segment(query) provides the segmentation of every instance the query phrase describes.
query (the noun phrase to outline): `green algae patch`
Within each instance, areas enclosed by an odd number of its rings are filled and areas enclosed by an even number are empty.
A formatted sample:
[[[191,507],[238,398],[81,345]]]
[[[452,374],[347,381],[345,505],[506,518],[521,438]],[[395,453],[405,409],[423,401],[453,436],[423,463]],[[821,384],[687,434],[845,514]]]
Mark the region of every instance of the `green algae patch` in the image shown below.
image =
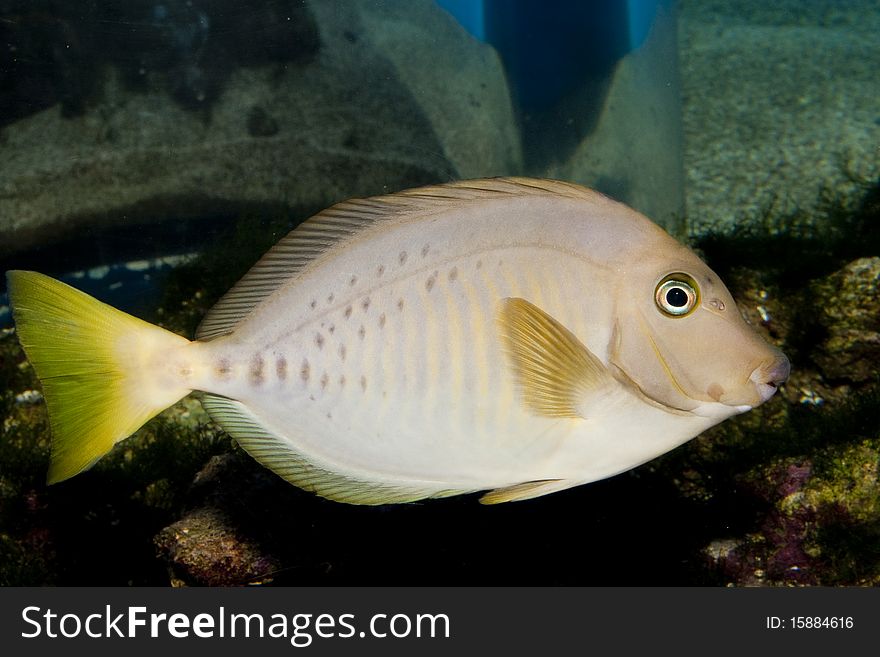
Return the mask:
[[[816,463],[816,474],[804,489],[804,502],[818,509],[825,507],[845,514],[850,521],[857,523],[880,523],[880,486],[878,486],[878,468],[880,468],[880,439],[843,447],[819,456]]]

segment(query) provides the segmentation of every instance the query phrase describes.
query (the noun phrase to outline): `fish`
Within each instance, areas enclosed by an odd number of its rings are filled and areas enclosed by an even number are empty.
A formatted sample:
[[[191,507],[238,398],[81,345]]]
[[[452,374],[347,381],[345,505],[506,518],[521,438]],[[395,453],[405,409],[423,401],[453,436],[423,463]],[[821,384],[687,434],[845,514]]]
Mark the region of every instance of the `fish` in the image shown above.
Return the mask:
[[[194,392],[212,419],[256,460],[292,484],[330,500],[371,506],[481,492],[485,504],[531,499],[616,475],[672,450],[721,421],[765,403],[790,374],[790,361],[746,323],[721,279],[691,251],[642,214],[595,191],[569,182],[524,178],[495,178],[454,182],[339,203],[303,222],[272,248],[204,316],[193,341],[134,317],[47,276],[29,271],[7,271],[8,290],[18,338],[43,387],[52,435],[48,483],[63,481],[88,468],[154,416]]]

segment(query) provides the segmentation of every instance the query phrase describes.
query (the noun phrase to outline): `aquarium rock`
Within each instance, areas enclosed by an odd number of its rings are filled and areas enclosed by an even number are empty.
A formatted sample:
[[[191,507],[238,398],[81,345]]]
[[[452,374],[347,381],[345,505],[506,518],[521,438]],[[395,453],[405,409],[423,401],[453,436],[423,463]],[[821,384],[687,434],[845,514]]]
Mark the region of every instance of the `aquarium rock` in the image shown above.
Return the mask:
[[[197,109],[178,101],[192,73],[212,71],[211,45],[215,32],[224,32],[217,15],[204,22],[209,3],[194,3],[172,16],[161,11],[179,3],[155,3],[153,24],[162,26],[158,36],[179,41],[175,63],[143,61],[137,69],[154,66],[162,81],[147,72],[141,89],[131,87],[137,71],[114,65],[101,68],[101,92],[76,116],[66,116],[57,105],[3,126],[0,165],[0,257],[80,235],[87,230],[229,216],[246,208],[301,216],[346,198],[470,176],[507,174],[520,170],[520,153],[504,73],[494,50],[469,36],[461,26],[429,0],[397,1],[378,4],[315,1],[306,5],[302,30],[318,47],[311,57],[266,62],[245,52],[237,54],[213,100]]]
[[[264,545],[260,535],[247,520],[256,518],[246,509],[242,508],[252,494],[273,483],[271,476],[261,469],[246,468],[240,453],[213,455],[197,474],[187,497],[189,503],[180,520],[162,529],[154,538],[159,558],[167,566],[171,584],[177,586],[200,585],[214,585],[237,586],[269,583],[280,562]]]
[[[270,557],[265,556],[259,545],[235,528],[220,509],[207,508],[194,511],[175,523],[164,529],[156,536],[155,541],[159,554],[168,564],[170,583],[174,586],[201,585],[206,586],[241,586],[251,584],[262,584],[271,581],[271,574],[277,567],[277,563]]]
[[[674,16],[663,12],[658,16],[645,42],[622,58],[615,66],[599,108],[595,126],[563,161],[550,165],[544,175],[585,184],[632,206],[678,237],[684,235],[684,183],[681,165],[682,155],[681,103],[676,55],[676,33]],[[583,119],[583,107],[595,104],[596,100],[579,97],[563,105],[562,117],[568,116],[568,123]]]
[[[855,382],[864,382],[877,377],[877,365],[880,361],[880,257],[857,259],[832,275],[815,283],[812,288],[820,324],[827,332],[824,340],[818,345],[814,358],[827,378]]]

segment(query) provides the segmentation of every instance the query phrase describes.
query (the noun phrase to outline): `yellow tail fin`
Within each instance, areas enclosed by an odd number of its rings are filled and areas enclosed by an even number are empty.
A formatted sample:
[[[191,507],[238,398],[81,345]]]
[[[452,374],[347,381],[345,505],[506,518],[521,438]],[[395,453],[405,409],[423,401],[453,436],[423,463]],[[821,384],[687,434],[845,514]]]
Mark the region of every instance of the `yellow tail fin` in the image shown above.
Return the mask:
[[[119,441],[129,436],[151,418],[190,392],[185,386],[157,378],[157,365],[165,354],[188,343],[186,339],[115,309],[65,284],[35,272],[11,271],[7,273],[9,296],[19,339],[42,384],[53,436],[48,482],[53,483],[66,479],[90,467]]]

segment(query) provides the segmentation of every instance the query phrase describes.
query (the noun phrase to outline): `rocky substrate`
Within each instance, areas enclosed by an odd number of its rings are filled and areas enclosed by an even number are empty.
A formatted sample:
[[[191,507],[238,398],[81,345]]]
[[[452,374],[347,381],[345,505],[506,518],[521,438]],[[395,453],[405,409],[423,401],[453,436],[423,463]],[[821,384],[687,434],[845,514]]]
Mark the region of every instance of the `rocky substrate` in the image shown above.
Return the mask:
[[[880,172],[877,144],[880,140],[880,120],[875,99],[880,95],[880,78],[874,71],[880,48],[876,35],[880,24],[876,6],[852,0],[834,0],[805,3],[795,0],[768,3],[761,0],[684,0],[680,3],[679,48],[684,113],[686,198],[689,231],[692,236],[719,230],[730,232],[744,224],[760,225],[768,212],[778,216],[800,211],[807,222],[816,223],[826,218],[822,205],[827,196],[859,198],[859,179],[874,179]]]

